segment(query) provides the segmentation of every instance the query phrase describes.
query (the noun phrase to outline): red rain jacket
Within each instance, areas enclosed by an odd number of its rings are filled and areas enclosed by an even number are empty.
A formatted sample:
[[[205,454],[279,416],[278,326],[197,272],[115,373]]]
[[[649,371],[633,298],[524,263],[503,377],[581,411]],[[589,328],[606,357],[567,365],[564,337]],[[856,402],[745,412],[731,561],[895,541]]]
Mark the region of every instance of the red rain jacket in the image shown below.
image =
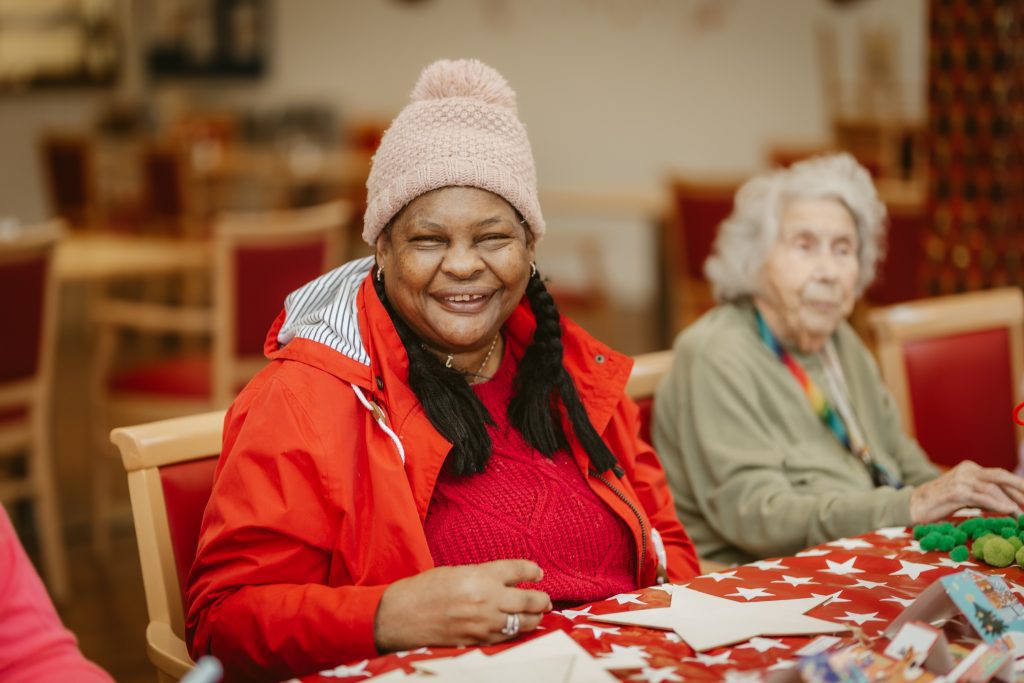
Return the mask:
[[[187,630],[191,656],[211,653],[222,659],[229,678],[282,679],[377,655],[373,632],[375,613],[382,594],[390,583],[434,567],[422,527],[435,482],[450,445],[431,425],[407,383],[407,355],[368,277],[359,272],[351,318],[356,318],[367,365],[315,340],[295,337],[281,347],[277,339],[286,315],[280,314],[267,336],[266,351],[271,361],[238,396],[225,418],[223,446],[188,588]],[[589,460],[577,442],[570,449],[594,492],[627,523],[637,541],[638,588],[658,582],[659,554],[671,581],[682,581],[699,573],[695,548],[677,518],[662,469],[651,447],[638,437],[638,409],[623,391],[633,361],[594,340],[573,323],[564,321],[564,363],[574,379],[592,421],[625,471],[623,478],[606,471],[604,481],[588,472]],[[535,328],[532,313],[524,300],[505,324],[506,340],[520,357]]]

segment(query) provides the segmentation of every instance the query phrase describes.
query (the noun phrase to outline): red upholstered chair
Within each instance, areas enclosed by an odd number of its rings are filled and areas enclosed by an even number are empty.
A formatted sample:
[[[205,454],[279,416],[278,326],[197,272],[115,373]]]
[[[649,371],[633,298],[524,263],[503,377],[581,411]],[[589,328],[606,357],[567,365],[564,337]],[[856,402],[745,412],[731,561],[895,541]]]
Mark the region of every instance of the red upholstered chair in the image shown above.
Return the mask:
[[[119,449],[128,481],[149,617],[146,635],[148,657],[157,669],[159,681],[177,681],[194,665],[185,646],[184,590],[197,547],[202,517],[212,489],[215,466],[221,449],[224,411],[208,413],[115,429],[110,438]]]
[[[101,221],[98,211],[94,151],[92,138],[84,133],[47,132],[39,140],[39,149],[44,183],[52,213],[64,219],[69,227],[77,229],[96,228]]]
[[[653,415],[654,394],[661,379],[668,371],[671,365],[673,355],[671,350],[665,350],[634,356],[634,364],[626,388],[626,392],[637,404],[640,409],[640,436],[648,443],[652,443],[651,430]]]
[[[1024,296],[1019,288],[1007,288],[928,299],[870,311],[869,319],[877,339],[881,372],[900,408],[906,429],[915,436],[933,461],[944,466],[953,466],[966,458],[983,465],[1015,469],[1021,432],[1012,419],[1012,411],[1019,398],[1024,362]]]
[[[920,271],[924,267],[925,241],[930,228],[930,218],[924,201],[904,203],[888,201],[889,221],[886,252],[875,281],[865,295],[870,304],[889,305],[913,300],[922,296],[922,288],[919,284]]]
[[[711,289],[703,273],[703,263],[710,254],[719,224],[732,212],[734,195],[741,184],[740,180],[698,181],[677,178],[672,181],[673,205],[671,214],[664,224],[661,248],[663,279],[665,289],[666,315],[669,326],[668,332],[670,337],[714,306]]]
[[[38,225],[26,226],[11,234],[0,233],[0,291],[5,293],[0,300],[0,317],[11,334],[5,334],[0,359],[0,461],[24,456],[24,473],[16,467],[0,469],[0,502],[7,504],[23,500],[34,500],[37,506],[35,515],[45,577],[50,591],[58,601],[67,597],[69,588],[63,536],[51,453],[51,409],[57,306],[57,290],[52,267],[53,249],[64,228],[60,220]]]
[[[97,440],[108,451],[106,436],[113,427],[190,414],[227,406],[235,395],[265,362],[262,351],[265,335],[288,293],[329,269],[339,261],[337,245],[351,212],[348,203],[333,202],[319,206],[267,213],[225,214],[214,225],[214,303],[212,307],[171,306],[106,298],[96,304],[93,316],[99,328],[94,378]],[[118,368],[119,343],[127,330],[138,333],[191,333],[211,337],[209,353],[186,353]],[[93,496],[94,541],[101,555],[109,549],[109,469],[102,458],[94,469]]]

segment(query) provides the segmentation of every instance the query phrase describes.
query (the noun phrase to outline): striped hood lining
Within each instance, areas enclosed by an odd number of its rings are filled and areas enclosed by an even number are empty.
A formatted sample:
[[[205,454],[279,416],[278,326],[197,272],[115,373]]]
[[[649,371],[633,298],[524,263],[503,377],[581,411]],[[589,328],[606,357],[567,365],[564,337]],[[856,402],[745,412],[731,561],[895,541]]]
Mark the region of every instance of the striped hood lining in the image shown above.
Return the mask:
[[[366,366],[370,366],[370,358],[365,348],[359,329],[356,305],[358,290],[373,266],[375,257],[369,256],[347,263],[322,275],[289,294],[284,301],[285,318],[277,337],[278,344],[284,346],[297,337],[321,343]]]

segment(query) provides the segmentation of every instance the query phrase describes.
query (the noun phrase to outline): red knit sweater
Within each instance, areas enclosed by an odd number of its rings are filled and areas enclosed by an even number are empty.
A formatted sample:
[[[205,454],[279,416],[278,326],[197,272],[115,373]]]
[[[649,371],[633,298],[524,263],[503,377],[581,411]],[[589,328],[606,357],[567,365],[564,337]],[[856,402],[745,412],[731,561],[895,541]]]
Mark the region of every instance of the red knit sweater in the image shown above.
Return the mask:
[[[497,424],[489,429],[494,452],[484,472],[458,478],[446,465],[438,478],[425,520],[426,537],[435,563],[440,566],[471,564],[509,558],[525,558],[536,562],[544,571],[543,581],[523,586],[548,592],[556,608],[601,599],[636,588],[636,549],[630,530],[590,488],[569,454],[559,450],[551,460],[531,448],[508,420],[507,409],[513,393],[513,381],[518,362],[507,350],[497,373],[491,380],[472,387]]]

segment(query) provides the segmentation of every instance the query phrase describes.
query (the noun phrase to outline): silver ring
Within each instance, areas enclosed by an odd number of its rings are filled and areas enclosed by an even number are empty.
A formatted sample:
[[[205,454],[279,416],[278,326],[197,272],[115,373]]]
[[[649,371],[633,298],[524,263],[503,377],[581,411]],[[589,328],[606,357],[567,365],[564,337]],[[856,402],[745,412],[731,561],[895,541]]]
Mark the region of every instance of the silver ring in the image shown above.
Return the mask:
[[[518,634],[520,627],[520,619],[518,613],[506,614],[506,624],[501,630],[502,635],[513,637]]]

